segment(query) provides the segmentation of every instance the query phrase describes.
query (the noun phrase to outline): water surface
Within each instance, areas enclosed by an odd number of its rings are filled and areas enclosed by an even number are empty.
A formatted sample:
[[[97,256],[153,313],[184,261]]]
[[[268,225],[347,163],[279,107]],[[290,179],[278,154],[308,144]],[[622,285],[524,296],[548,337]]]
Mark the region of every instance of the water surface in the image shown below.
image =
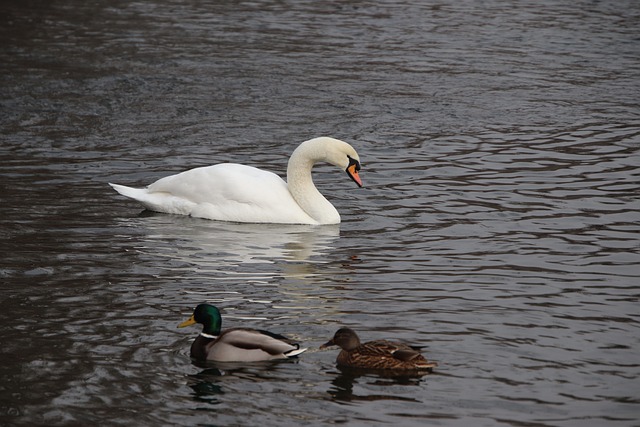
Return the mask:
[[[222,1],[212,5],[188,0],[102,3],[69,1],[6,2],[1,6],[0,117],[1,234],[0,420],[6,425],[323,425],[431,425],[632,426],[640,417],[639,308],[640,70],[637,2],[542,2],[296,1]],[[233,160],[284,174],[289,153],[303,140],[327,134],[350,142],[362,156],[364,188],[358,190],[342,171],[320,165],[314,175],[317,185],[342,213],[342,225],[325,227],[235,224],[149,213],[113,192],[107,182],[143,186],[158,178],[197,166]],[[221,307],[225,326],[246,325],[288,334],[311,348],[299,360],[267,365],[201,368],[190,363],[187,350],[198,329],[175,329],[202,300]],[[419,346],[440,365],[434,374],[416,378],[390,378],[339,371],[334,364],[337,352],[316,350],[343,324],[356,329],[363,339],[394,338]]]

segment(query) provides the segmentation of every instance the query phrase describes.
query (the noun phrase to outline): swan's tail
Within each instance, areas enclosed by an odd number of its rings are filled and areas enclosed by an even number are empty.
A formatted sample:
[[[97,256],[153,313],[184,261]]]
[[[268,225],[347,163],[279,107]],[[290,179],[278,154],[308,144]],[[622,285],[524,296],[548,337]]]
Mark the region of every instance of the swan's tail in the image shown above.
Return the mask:
[[[111,183],[108,183],[111,187],[123,196],[131,198],[135,200],[141,201],[147,193],[147,189],[139,189]]]
[[[112,188],[122,195],[135,200],[140,203],[149,210],[153,211],[173,214],[190,215],[197,204],[165,192],[151,192],[146,188],[138,189],[116,184],[108,183]]]

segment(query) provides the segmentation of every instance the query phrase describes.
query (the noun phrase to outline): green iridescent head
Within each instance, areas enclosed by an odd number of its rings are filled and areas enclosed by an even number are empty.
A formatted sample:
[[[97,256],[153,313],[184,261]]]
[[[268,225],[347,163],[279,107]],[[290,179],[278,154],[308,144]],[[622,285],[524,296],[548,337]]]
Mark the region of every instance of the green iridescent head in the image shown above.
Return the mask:
[[[203,325],[203,329],[202,332],[209,335],[218,336],[221,330],[221,316],[218,308],[212,305],[203,303],[198,305],[195,309],[191,317],[177,326],[180,328],[188,326],[198,323]]]

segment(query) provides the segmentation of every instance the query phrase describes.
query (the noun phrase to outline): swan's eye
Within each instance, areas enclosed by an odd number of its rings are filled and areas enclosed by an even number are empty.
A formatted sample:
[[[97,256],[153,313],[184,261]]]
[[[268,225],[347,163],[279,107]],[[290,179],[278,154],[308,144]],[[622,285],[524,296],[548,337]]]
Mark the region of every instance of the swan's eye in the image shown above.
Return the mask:
[[[355,165],[355,170],[358,171],[361,169],[361,165],[360,165],[359,161],[358,161],[354,159],[349,156],[347,156],[349,160],[349,164],[348,169],[354,165]]]

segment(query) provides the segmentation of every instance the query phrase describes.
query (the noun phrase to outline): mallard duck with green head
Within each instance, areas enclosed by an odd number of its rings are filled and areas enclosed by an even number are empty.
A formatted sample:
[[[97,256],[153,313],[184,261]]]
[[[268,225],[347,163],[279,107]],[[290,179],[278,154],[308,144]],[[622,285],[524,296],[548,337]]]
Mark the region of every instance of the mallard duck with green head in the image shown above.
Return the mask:
[[[344,327],[338,330],[332,339],[320,347],[321,349],[336,345],[342,349],[337,358],[337,365],[343,367],[383,370],[412,371],[430,371],[438,364],[434,362],[429,362],[417,349],[401,343],[384,340],[378,340],[361,343],[359,337],[352,329]]]
[[[190,354],[191,358],[198,361],[239,362],[252,362],[291,358],[298,355],[307,350],[284,336],[266,331],[247,328],[232,328],[221,332],[221,316],[217,307],[209,304],[199,304],[195,309],[191,317],[177,326],[181,328],[199,323],[203,325],[203,329],[191,345]]]

